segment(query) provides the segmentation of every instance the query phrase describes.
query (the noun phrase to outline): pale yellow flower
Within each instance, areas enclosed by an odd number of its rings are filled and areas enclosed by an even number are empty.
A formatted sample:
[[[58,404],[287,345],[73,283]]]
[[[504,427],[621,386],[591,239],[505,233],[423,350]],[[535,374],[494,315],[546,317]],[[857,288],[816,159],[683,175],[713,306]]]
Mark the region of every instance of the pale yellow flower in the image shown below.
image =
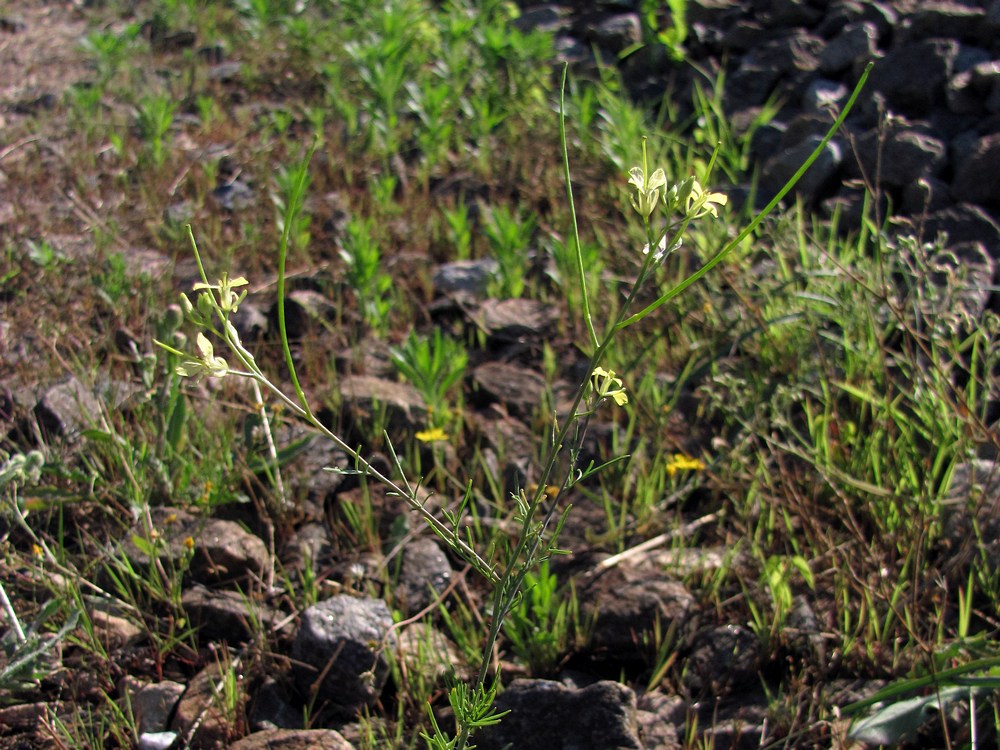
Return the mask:
[[[192,377],[199,378],[206,375],[217,378],[224,377],[230,371],[226,359],[214,355],[214,348],[211,342],[203,333],[199,332],[196,338],[196,346],[199,352],[199,359],[190,359],[182,363],[175,368],[176,373],[183,377]]]
[[[623,406],[628,403],[628,398],[621,379],[617,377],[615,371],[597,367],[592,374],[592,384],[599,400],[606,398],[612,398],[618,406]]]
[[[637,166],[629,170],[630,177],[628,181],[635,189],[635,193],[629,197],[633,208],[644,218],[648,218],[656,208],[660,197],[660,191],[666,188],[666,177],[663,169],[658,167],[648,178],[644,167]]]
[[[448,435],[443,429],[435,427],[427,430],[416,432],[415,436],[418,441],[426,443],[444,441],[448,440]]]
[[[219,306],[224,313],[234,313],[238,311],[238,306],[247,295],[248,291],[244,290],[238,294],[233,290],[237,287],[245,286],[249,283],[246,278],[240,277],[229,279],[228,274],[223,272],[222,276],[217,284],[196,283],[193,288],[195,291],[202,290],[216,290],[218,294],[218,300]]]

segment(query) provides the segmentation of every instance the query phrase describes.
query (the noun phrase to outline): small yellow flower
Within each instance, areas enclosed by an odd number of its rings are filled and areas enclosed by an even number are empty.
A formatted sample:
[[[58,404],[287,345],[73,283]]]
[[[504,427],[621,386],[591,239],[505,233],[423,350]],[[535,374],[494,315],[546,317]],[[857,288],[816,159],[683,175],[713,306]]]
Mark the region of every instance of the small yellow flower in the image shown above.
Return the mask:
[[[183,541],[185,548],[190,551],[194,549],[195,543],[193,537],[187,536]]]
[[[206,375],[217,378],[224,377],[230,371],[226,359],[214,355],[214,348],[211,342],[203,333],[199,332],[196,338],[196,346],[199,352],[199,359],[189,359],[175,368],[176,373],[183,377],[192,377],[199,378]]]
[[[224,313],[234,313],[238,311],[238,306],[247,295],[248,291],[244,290],[238,294],[232,290],[238,287],[245,286],[249,283],[245,277],[230,279],[224,271],[217,284],[196,283],[193,288],[195,291],[202,290],[217,290],[219,306]]]
[[[686,201],[686,214],[692,219],[697,219],[709,214],[717,218],[718,214],[717,207],[727,205],[728,197],[722,193],[705,191],[696,179],[692,185]]]
[[[617,377],[615,371],[597,367],[592,374],[592,384],[599,400],[606,398],[613,398],[617,405],[622,406],[628,403],[628,398],[621,379]]]
[[[658,168],[650,174],[649,170],[645,138],[642,138],[642,165],[630,168],[628,183],[634,187],[635,191],[630,197],[631,204],[636,212],[645,220],[649,218],[659,202],[661,190],[666,191],[666,178],[663,168]]]
[[[702,471],[707,467],[702,460],[696,458],[692,458],[680,453],[675,453],[669,460],[666,466],[667,475],[672,477],[681,471]]]
[[[44,550],[39,544],[35,543],[36,544],[32,544],[32,554],[36,559],[41,560],[44,556]]]
[[[445,441],[448,440],[448,435],[443,429],[435,427],[427,430],[417,432],[415,436],[418,441],[426,443]]]

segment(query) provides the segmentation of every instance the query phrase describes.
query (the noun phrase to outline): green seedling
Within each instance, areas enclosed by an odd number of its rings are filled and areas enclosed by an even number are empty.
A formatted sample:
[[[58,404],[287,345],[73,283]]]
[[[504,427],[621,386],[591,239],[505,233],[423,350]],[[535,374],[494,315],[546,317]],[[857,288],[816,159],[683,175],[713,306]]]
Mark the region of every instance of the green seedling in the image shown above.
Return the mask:
[[[444,426],[437,421],[447,421],[453,399],[452,394],[464,375],[468,357],[461,343],[443,335],[436,327],[430,337],[422,337],[412,333],[401,346],[390,350],[390,358],[397,371],[419,391],[432,415],[432,426]]]
[[[500,204],[484,211],[483,232],[488,240],[491,251],[498,264],[498,272],[490,291],[495,296],[516,298],[522,296],[526,288],[525,279],[527,273],[534,234],[537,221],[532,213],[522,214]]]

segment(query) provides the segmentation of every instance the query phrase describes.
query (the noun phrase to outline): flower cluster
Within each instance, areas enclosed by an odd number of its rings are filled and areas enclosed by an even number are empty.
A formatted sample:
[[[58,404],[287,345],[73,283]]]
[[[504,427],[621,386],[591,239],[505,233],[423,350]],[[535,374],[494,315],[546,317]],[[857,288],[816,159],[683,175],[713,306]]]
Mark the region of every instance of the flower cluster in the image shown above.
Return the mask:
[[[606,398],[612,398],[618,406],[623,406],[628,403],[628,397],[626,393],[621,379],[617,377],[614,370],[606,370],[600,366],[594,369],[591,377],[593,388],[598,400],[602,400]]]
[[[643,140],[643,164],[629,169],[628,184],[634,188],[629,198],[633,209],[641,216],[651,240],[643,247],[642,254],[648,257],[652,253],[651,263],[658,264],[681,246],[681,239],[675,235],[675,241],[668,247],[667,235],[675,231],[679,234],[689,222],[709,215],[718,218],[718,208],[727,205],[727,195],[706,190],[696,178],[691,176],[668,186],[666,175],[661,167],[650,172],[645,144]],[[668,218],[666,226],[662,229],[652,224],[652,217],[658,206],[662,208]]]

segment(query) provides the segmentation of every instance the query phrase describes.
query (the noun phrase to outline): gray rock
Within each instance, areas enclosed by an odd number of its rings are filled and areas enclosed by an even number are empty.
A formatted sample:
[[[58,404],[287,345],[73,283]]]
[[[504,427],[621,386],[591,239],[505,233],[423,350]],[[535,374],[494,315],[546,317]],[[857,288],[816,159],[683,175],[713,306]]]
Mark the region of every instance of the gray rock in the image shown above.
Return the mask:
[[[401,596],[403,609],[409,615],[413,615],[431,604],[447,587],[451,580],[452,570],[449,561],[434,538],[425,537],[415,539],[404,546],[397,595]]]
[[[544,378],[538,373],[518,365],[499,362],[488,362],[476,368],[472,374],[472,379],[479,392],[480,400],[496,401],[505,406],[513,416],[529,418],[541,404],[545,388]]]
[[[71,439],[78,437],[81,431],[93,426],[101,413],[101,405],[94,392],[74,377],[48,389],[34,408],[34,415],[45,432]]]
[[[212,191],[211,197],[219,207],[226,211],[238,211],[251,207],[255,201],[255,194],[252,188],[246,183],[238,179],[223,183]],[[221,65],[229,65],[228,62]]]
[[[955,58],[958,52],[958,42],[945,39],[933,39],[897,46],[874,65],[869,81],[870,90],[882,92],[891,110],[904,114],[924,115],[945,98],[945,86],[951,75]]]
[[[221,750],[228,747],[234,737],[236,729],[232,722],[235,717],[227,716],[218,697],[217,688],[223,676],[219,663],[212,662],[200,672],[189,682],[186,690],[177,705],[170,729],[185,738],[190,736],[191,740],[188,746],[193,750]]]
[[[700,631],[695,638],[693,649],[685,661],[684,684],[694,695],[706,694],[716,696],[748,685],[757,680],[762,658],[761,640],[747,628],[736,625],[725,625]]]
[[[276,620],[273,610],[262,602],[251,600],[248,595],[233,591],[212,591],[201,585],[196,584],[185,589],[182,595],[181,602],[193,626],[198,628],[200,639],[216,642],[224,641],[233,644],[248,641],[258,633],[255,627],[259,624],[269,630]]]
[[[665,632],[673,622],[684,620],[694,605],[694,597],[681,582],[664,577],[662,572],[651,567],[641,568],[623,564],[604,572],[586,583],[580,590],[581,609],[586,617],[596,617],[590,641],[591,654],[596,660],[613,659],[617,662],[642,661],[645,657],[641,644],[642,633],[652,632],[657,625]]]
[[[255,732],[230,745],[228,750],[355,750],[354,746],[335,730],[329,729],[269,729]]]
[[[167,730],[171,717],[178,702],[186,689],[184,685],[173,681],[165,680],[158,683],[143,686],[134,692],[130,699],[137,730],[140,734],[163,732]]]
[[[819,63],[820,71],[827,74],[840,73],[851,68],[858,63],[866,62],[875,57],[878,32],[874,23],[870,22],[848,24],[825,46],[820,54]]]
[[[484,301],[476,316],[476,322],[493,337],[501,341],[518,341],[528,339],[535,339],[545,336],[554,326],[558,319],[558,314],[553,307],[536,300],[517,298],[519,299],[489,300]]]
[[[572,20],[566,7],[553,4],[547,4],[524,9],[521,13],[513,22],[514,26],[522,31],[535,31],[549,33],[561,33],[570,31],[572,27]]]
[[[243,585],[260,577],[269,565],[269,555],[262,540],[246,531],[236,522],[217,519],[200,519],[182,510],[168,507],[157,507],[150,510],[153,527],[158,535],[156,551],[159,558],[170,565],[178,565],[189,553],[188,545],[193,543],[193,553],[188,572],[192,580],[209,585],[236,583]],[[145,568],[150,565],[150,557],[129,538],[123,544],[123,550],[133,565]],[[140,524],[132,533],[142,539],[148,538],[144,526]]]
[[[507,686],[496,702],[497,709],[512,711],[499,724],[477,731],[474,739],[479,750],[499,750],[510,747],[520,750],[640,750],[642,745],[639,739],[636,718],[636,697],[631,689],[616,682],[601,681],[582,689],[572,689],[553,681],[517,679]]]
[[[341,714],[350,715],[375,703],[388,677],[389,668],[384,649],[395,645],[395,636],[390,633],[392,617],[385,602],[379,599],[338,595],[305,609],[292,649],[296,682],[306,696],[315,696],[320,703],[327,703]]]
[[[1000,209],[1000,132],[982,137],[977,141],[973,150],[957,167],[951,190],[956,200]]]
[[[965,203],[960,203],[949,208],[933,212],[924,219],[923,224],[924,237],[933,238],[942,232],[946,233],[950,243],[981,242],[996,260],[1000,255],[1000,225],[979,207]]]
[[[809,136],[798,144],[783,150],[765,163],[761,175],[761,200],[768,200],[775,195],[796,172],[822,140],[821,136]],[[795,193],[807,201],[815,200],[826,186],[830,184],[837,174],[843,159],[841,147],[835,138],[830,141],[810,168],[801,178],[794,189]]]
[[[946,94],[949,109],[958,114],[967,114],[982,115],[988,111],[995,112],[997,108],[990,109],[992,96],[1000,84],[1000,60],[991,60],[976,64],[952,77],[948,83]]]
[[[992,41],[991,34],[996,31],[987,21],[985,10],[953,1],[923,0],[915,9],[900,19],[899,31],[900,43],[914,42],[926,39],[941,38],[988,43]]]
[[[640,20],[638,15],[634,13],[626,13],[607,17],[592,26],[588,27],[587,35],[590,41],[609,51],[617,54],[642,41],[642,29]]]
[[[416,622],[402,629],[399,634],[396,651],[399,662],[405,666],[407,675],[414,675],[418,679],[441,680],[453,674],[462,680],[471,678],[470,670],[459,652],[458,648],[439,631],[425,622]]]
[[[684,746],[680,739],[679,732],[683,730],[687,720],[688,702],[676,695],[666,695],[658,691],[653,691],[639,696],[637,703],[637,720],[642,746],[651,750],[679,750]]]
[[[861,177],[858,161],[866,167],[868,178],[883,186],[904,187],[922,178],[933,178],[940,174],[946,162],[947,150],[944,143],[940,140],[920,131],[902,128],[892,129],[886,135],[873,131],[868,131],[855,141],[857,160],[848,160],[846,171],[849,177]],[[876,164],[879,170],[876,174]]]
[[[386,419],[389,424],[415,426],[426,412],[426,406],[422,397],[414,387],[408,384],[365,375],[353,375],[342,378],[340,388],[342,403],[354,418],[369,418],[375,408],[386,408]]]
[[[272,677],[268,676],[263,681],[253,698],[249,719],[251,728],[255,732],[274,729],[302,729],[304,718],[300,707],[293,705],[288,696],[286,687]]]
[[[440,266],[433,273],[432,281],[435,291],[439,294],[454,295],[460,297],[476,298],[484,295],[491,279],[496,273],[498,266],[496,261],[492,259],[454,261]]]
[[[839,111],[840,105],[845,103],[850,92],[845,84],[823,78],[819,78],[812,81],[808,86],[802,98],[803,109],[807,112],[818,112]]]
[[[969,565],[980,565],[984,560],[990,572],[995,572],[1000,565],[1000,465],[995,461],[978,459],[955,466],[943,506],[943,543],[947,552],[948,567],[960,580]]]

